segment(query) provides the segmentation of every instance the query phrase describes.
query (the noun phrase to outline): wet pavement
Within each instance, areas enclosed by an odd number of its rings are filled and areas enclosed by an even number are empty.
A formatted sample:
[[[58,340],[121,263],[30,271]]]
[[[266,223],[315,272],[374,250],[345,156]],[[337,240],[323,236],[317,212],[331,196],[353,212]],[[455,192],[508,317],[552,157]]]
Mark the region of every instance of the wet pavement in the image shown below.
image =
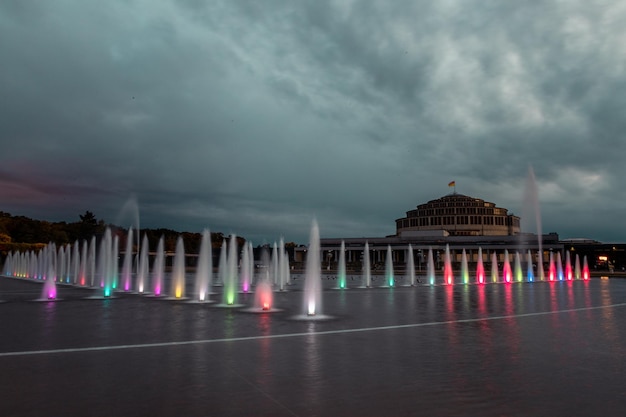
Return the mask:
[[[87,299],[100,291],[59,285],[59,301],[39,302],[42,283],[1,277],[0,281],[0,416],[496,416],[622,416],[626,411],[626,279],[474,285],[430,286],[361,289],[349,279],[347,291],[332,289],[337,281],[324,279],[323,303],[326,320],[297,320],[302,312],[301,280],[295,280],[287,292],[274,292],[274,306],[281,311],[257,314],[244,311],[252,305],[253,294],[239,294],[240,308],[218,308],[220,287],[214,287],[213,303],[190,303],[116,292],[115,299]]]

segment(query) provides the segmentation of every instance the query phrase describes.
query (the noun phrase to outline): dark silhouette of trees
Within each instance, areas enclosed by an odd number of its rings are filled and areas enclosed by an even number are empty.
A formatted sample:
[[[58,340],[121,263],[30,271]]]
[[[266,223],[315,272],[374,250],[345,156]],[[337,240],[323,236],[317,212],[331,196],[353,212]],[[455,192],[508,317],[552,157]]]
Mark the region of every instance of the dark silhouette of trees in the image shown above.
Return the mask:
[[[97,218],[93,212],[87,211],[79,217],[80,221],[71,223],[61,222],[51,222],[31,219],[24,216],[16,216],[0,211],[0,262],[11,251],[19,250],[20,251],[41,249],[45,244],[54,243],[58,246],[71,244],[77,241],[89,241],[94,236],[99,240],[103,235],[106,227],[110,227],[114,235],[119,237],[119,250],[125,250],[128,230],[114,225],[108,224],[103,220]],[[182,237],[186,253],[195,254],[199,252],[203,233],[181,232],[170,229],[161,228],[157,229],[141,229],[139,239],[134,229],[133,250],[137,250],[137,241],[141,242],[145,233],[148,239],[148,244],[151,251],[156,250],[160,238],[164,237],[164,247],[166,252],[175,252],[178,236]],[[211,232],[211,238],[213,250],[221,248],[223,241],[229,237],[220,232]],[[237,239],[239,251],[247,240],[238,235]]]

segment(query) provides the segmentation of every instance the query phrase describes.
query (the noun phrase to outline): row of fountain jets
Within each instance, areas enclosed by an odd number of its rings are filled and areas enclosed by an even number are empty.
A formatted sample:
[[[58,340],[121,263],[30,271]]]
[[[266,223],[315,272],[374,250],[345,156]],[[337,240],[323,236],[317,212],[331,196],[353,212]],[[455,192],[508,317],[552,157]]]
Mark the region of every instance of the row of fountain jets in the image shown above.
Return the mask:
[[[118,263],[119,240],[107,228],[98,246],[95,236],[89,241],[58,247],[51,243],[40,251],[14,252],[7,256],[2,275],[44,281],[41,299],[53,300],[57,298],[57,283],[102,289],[101,298],[111,297],[115,291],[134,292],[164,298],[165,256],[163,236],[159,241],[150,274],[147,238],[144,234],[138,258],[134,257],[132,248],[133,228],[129,231],[121,269]],[[254,274],[255,266],[252,244],[247,241],[239,254],[235,235],[228,242],[224,240],[220,253],[216,285],[222,285],[222,306],[236,306],[238,292],[252,292],[253,278],[255,286],[255,307],[265,311],[272,309],[273,287],[283,292],[290,281],[289,260],[282,240],[273,246],[271,257],[267,251],[262,254],[260,273]],[[178,237],[170,278],[171,290],[167,299],[191,299],[197,302],[208,302],[213,279],[213,266],[210,231],[204,229],[195,274],[193,297],[185,297],[185,251],[182,237]],[[512,267],[508,251],[505,251],[501,276],[496,255],[492,253],[490,279],[486,276],[481,247],[479,248],[474,283],[505,282],[546,280],[542,259],[537,263],[536,274],[530,250],[526,257],[527,267],[524,275],[520,253],[515,253]],[[305,314],[311,316],[321,313],[321,257],[307,256],[303,306]],[[559,280],[590,279],[586,256],[582,265],[577,254],[573,266],[568,250],[563,264],[560,253],[550,254],[547,280],[554,281]],[[347,289],[345,247],[342,242],[337,271],[337,288]],[[412,248],[409,243],[406,271],[407,284],[413,286],[422,281],[416,274]],[[452,285],[455,281],[449,249],[446,245],[443,272],[443,284]],[[385,287],[396,286],[391,248],[388,247],[385,271]],[[372,279],[368,242],[364,247],[363,287],[372,287]],[[433,251],[429,249],[425,281],[431,285],[437,284]],[[317,224],[313,222],[308,253],[320,253],[319,232]],[[466,252],[462,250],[460,279],[466,284],[470,284],[470,274]]]

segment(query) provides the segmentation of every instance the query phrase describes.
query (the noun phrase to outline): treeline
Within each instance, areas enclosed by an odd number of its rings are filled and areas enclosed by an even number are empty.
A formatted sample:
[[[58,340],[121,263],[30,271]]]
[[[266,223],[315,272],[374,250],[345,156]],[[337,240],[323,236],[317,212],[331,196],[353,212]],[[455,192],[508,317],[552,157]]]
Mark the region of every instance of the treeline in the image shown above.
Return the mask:
[[[4,258],[10,251],[18,251],[37,250],[49,243],[54,243],[58,246],[91,240],[94,235],[98,240],[103,234],[108,226],[119,239],[119,248],[125,248],[129,230],[107,223],[103,220],[97,219],[93,212],[87,211],[83,215],[79,215],[79,220],[75,222],[53,222],[31,219],[24,216],[16,216],[0,211],[0,255]],[[158,229],[142,229],[139,241],[143,239],[144,233],[147,237],[150,249],[155,250],[160,238],[164,237],[164,249],[169,252],[174,252],[178,237],[182,236],[186,253],[199,253],[202,237],[201,233],[180,232],[168,229],[160,228]],[[213,248],[220,248],[226,236],[221,233],[211,232],[211,239]],[[135,251],[138,242],[136,229],[133,238],[133,246]],[[241,237],[237,237],[240,248],[246,240]]]

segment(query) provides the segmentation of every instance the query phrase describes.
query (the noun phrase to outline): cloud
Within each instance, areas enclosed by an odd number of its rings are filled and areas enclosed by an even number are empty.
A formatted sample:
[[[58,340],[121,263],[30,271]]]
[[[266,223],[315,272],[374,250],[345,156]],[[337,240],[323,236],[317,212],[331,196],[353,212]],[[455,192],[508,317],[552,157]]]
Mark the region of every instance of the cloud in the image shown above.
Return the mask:
[[[520,212],[528,166],[534,166],[546,230],[618,241],[623,234],[618,210],[624,205],[618,190],[624,174],[625,52],[624,5],[609,1],[506,3],[473,1],[315,2],[176,1],[80,2],[60,0],[53,3],[5,1],[0,4],[0,48],[4,51],[0,90],[3,99],[0,132],[2,179],[6,192],[0,210],[46,218],[50,215],[71,220],[87,209],[111,222],[132,195],[136,196],[144,225],[185,230],[232,231],[257,241],[284,238],[306,243],[311,219],[316,215],[323,235],[339,237],[393,234],[396,219],[417,205],[448,193],[447,182],[457,180],[457,190]]]

